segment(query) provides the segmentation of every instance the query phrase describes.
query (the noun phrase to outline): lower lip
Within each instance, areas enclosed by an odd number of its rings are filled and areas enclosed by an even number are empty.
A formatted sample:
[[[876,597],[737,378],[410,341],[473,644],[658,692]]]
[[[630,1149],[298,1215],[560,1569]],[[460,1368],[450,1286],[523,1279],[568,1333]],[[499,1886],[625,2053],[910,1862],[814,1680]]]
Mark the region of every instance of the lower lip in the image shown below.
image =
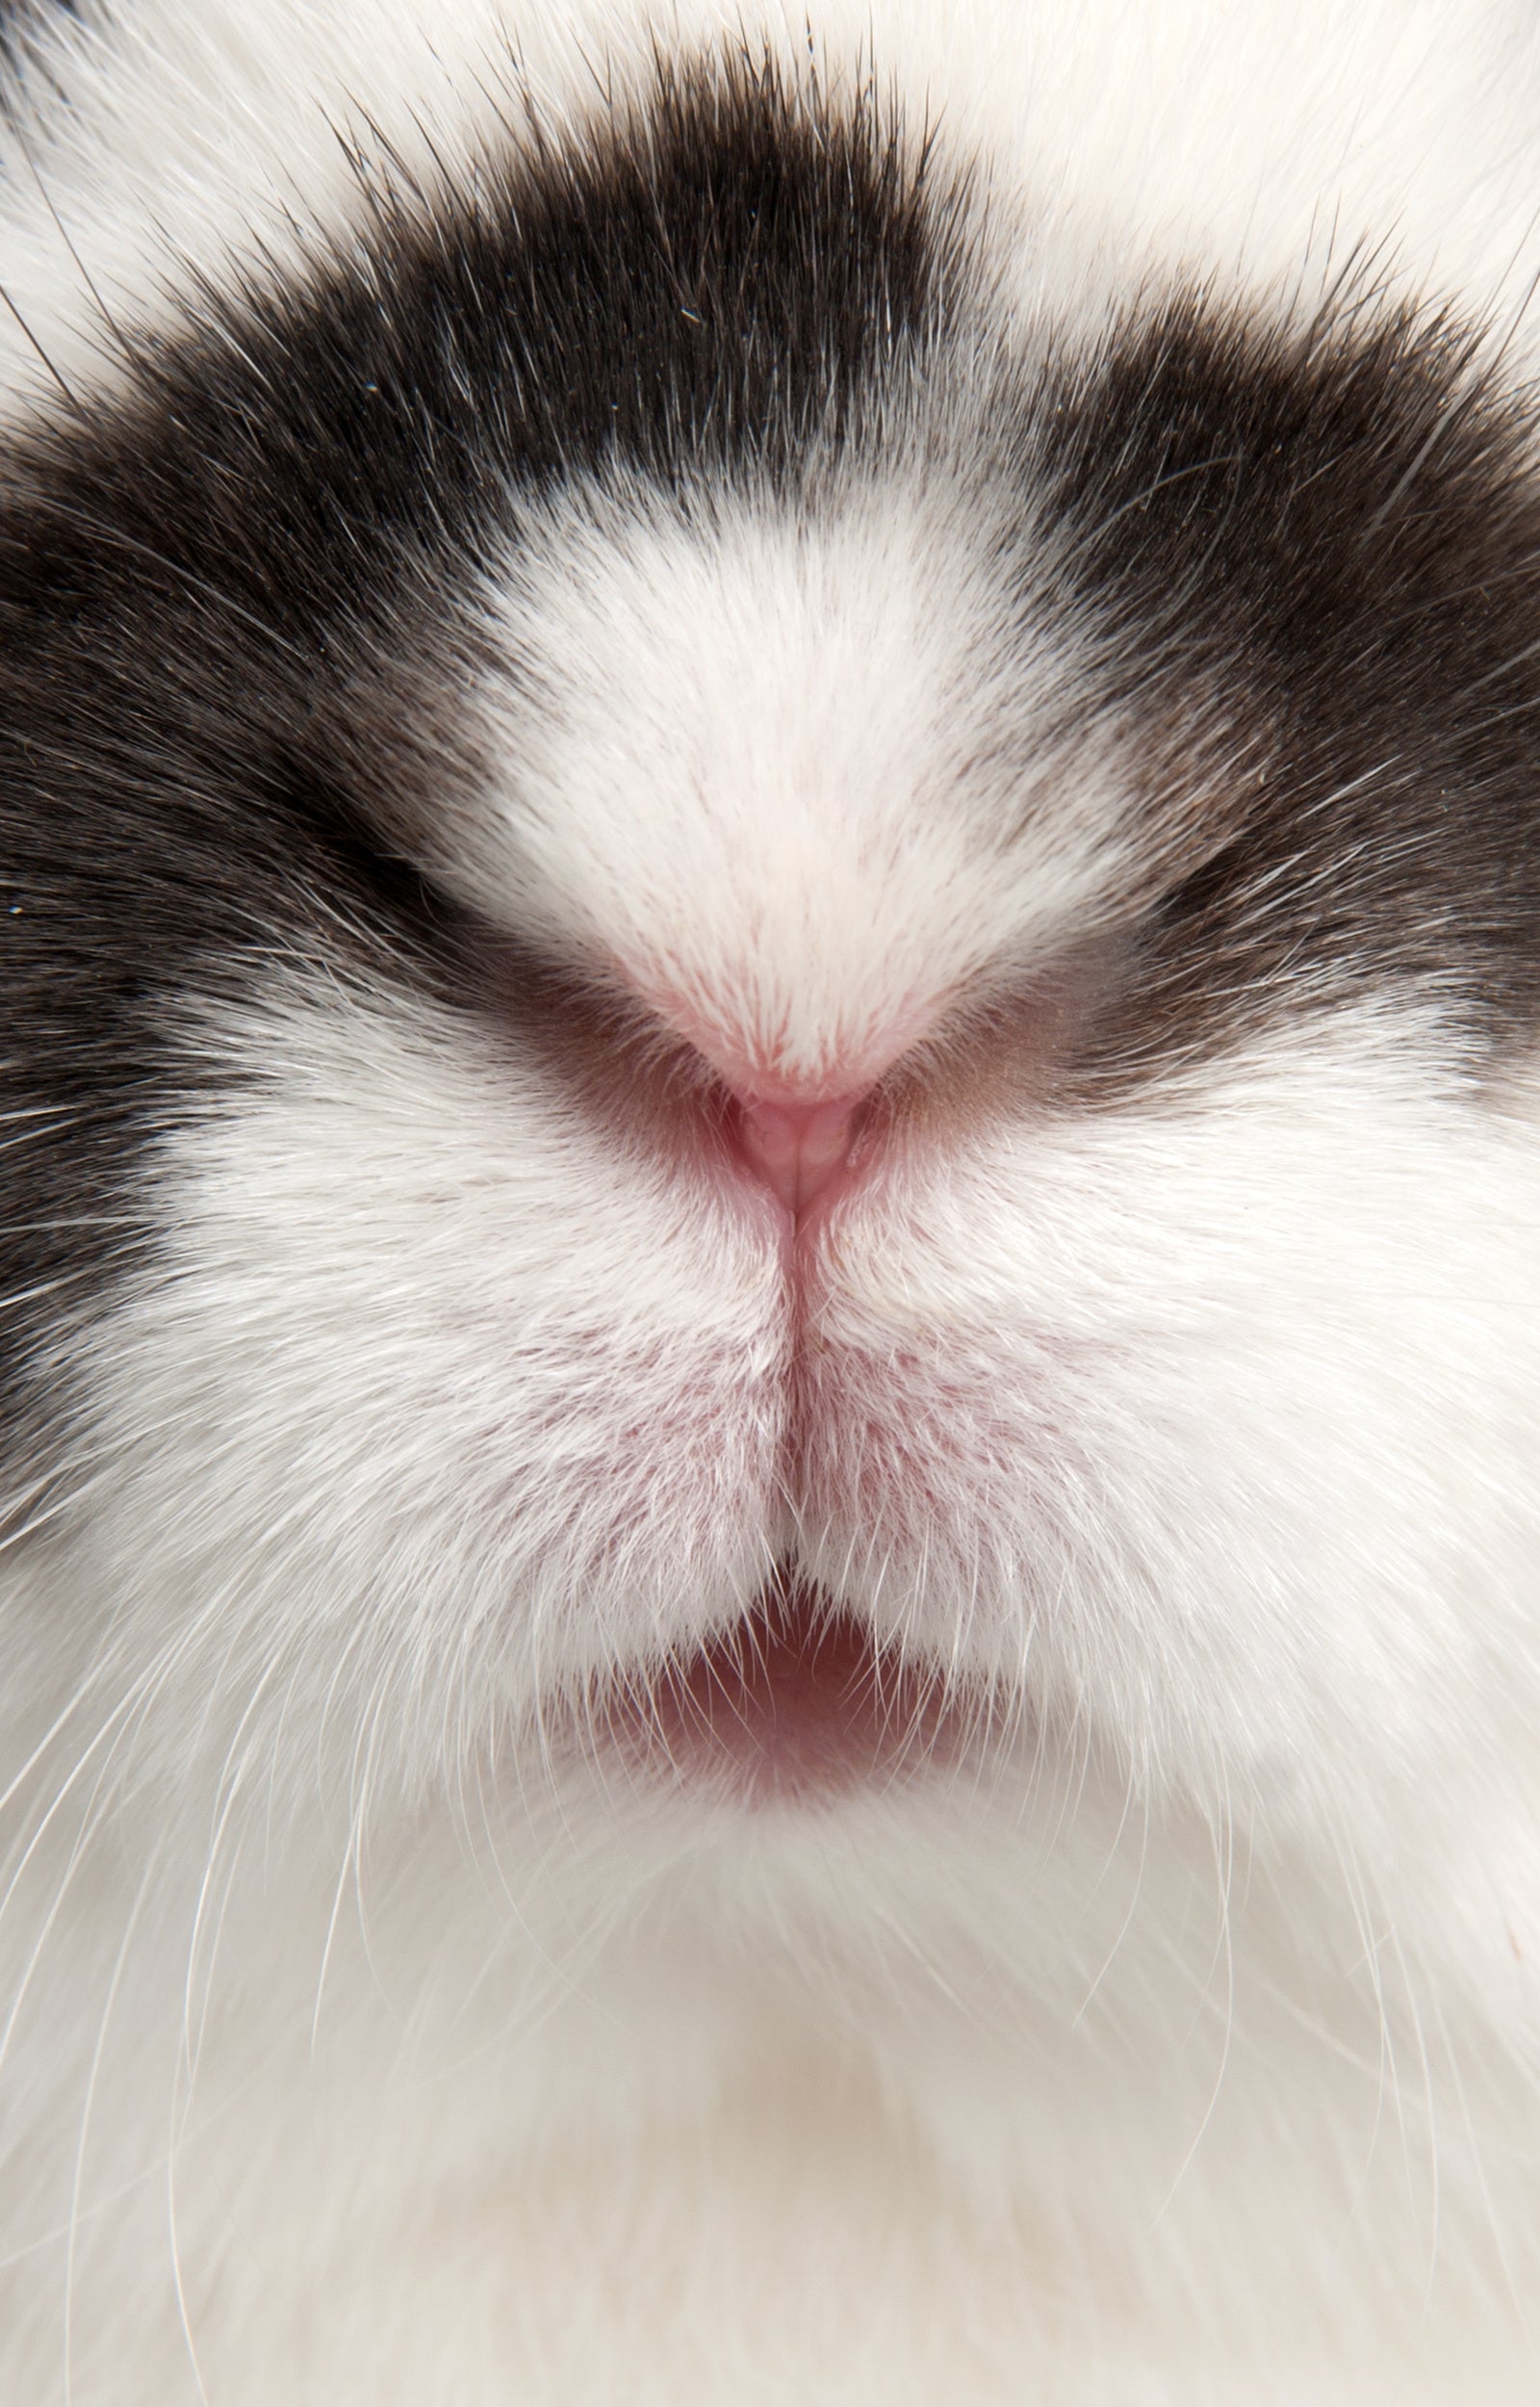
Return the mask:
[[[886,1656],[854,1619],[823,1609],[813,1592],[766,1598],[746,1620],[696,1656],[660,1671],[648,1694],[610,1705],[600,1725],[637,1768],[673,1784],[711,1788],[750,1802],[815,1802],[929,1770],[952,1754],[958,1733],[939,1681]]]

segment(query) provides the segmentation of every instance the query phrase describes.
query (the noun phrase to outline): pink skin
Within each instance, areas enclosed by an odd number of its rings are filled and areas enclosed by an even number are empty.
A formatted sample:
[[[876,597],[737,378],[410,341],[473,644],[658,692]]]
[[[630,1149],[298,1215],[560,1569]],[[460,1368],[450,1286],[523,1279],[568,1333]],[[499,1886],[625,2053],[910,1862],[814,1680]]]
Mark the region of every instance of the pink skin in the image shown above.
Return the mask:
[[[671,1785],[681,1781],[754,1807],[816,1807],[859,1788],[955,1761],[967,1719],[949,1704],[940,1680],[882,1654],[863,1628],[848,1617],[826,1618],[813,1592],[801,1584],[788,1594],[771,1594],[750,1617],[661,1678],[645,1703],[629,1695],[610,1707],[603,1723],[632,1767]]]
[[[843,1188],[868,1091],[812,1100],[737,1090],[735,1098],[738,1107],[732,1131],[739,1159],[752,1175],[760,1179],[797,1227],[816,1204],[829,1202]]]

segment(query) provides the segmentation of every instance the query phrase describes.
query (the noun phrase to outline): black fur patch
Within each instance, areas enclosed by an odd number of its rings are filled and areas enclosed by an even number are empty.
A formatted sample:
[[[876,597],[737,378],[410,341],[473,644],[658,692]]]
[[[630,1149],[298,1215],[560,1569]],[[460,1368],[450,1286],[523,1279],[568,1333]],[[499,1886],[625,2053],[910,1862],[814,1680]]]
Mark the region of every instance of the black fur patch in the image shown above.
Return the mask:
[[[39,37],[45,34],[52,18],[79,14],[77,0],[0,0],[0,122],[17,122],[17,106],[27,81],[34,75],[47,85],[47,69],[38,70]],[[63,97],[54,90],[48,96],[57,101]]]
[[[1142,733],[1152,843],[1205,803],[1171,846],[1175,868],[1125,948],[1116,996],[1078,1067],[1116,1090],[1207,1054],[1261,1024],[1386,988],[1433,1001],[1475,1062],[1540,1030],[1540,493],[1530,398],[1504,392],[1455,322],[1343,303],[1330,320],[1293,333],[1186,298],[1125,328],[1091,367],[1036,392],[1025,407],[1018,473],[1042,497],[1065,543],[1066,598],[1097,627],[1105,704]]]
[[[953,201],[932,194],[927,166],[866,92],[834,103],[745,60],[658,72],[650,106],[602,121],[582,147],[552,149],[529,128],[458,190],[425,194],[375,169],[363,234],[295,286],[198,297],[195,328],[179,340],[133,343],[127,395],[64,411],[12,458],[0,501],[0,927],[6,1036],[3,1321],[11,1361],[143,1244],[134,1176],[145,1143],[188,1107],[195,1082],[179,1039],[188,998],[250,985],[255,965],[293,956],[378,957],[454,985],[456,933],[403,864],[382,857],[343,723],[359,660],[397,651],[422,590],[460,592],[506,517],[507,493],[618,469],[673,486],[697,476],[793,486],[809,455],[857,443],[882,387],[937,338],[961,266]]]

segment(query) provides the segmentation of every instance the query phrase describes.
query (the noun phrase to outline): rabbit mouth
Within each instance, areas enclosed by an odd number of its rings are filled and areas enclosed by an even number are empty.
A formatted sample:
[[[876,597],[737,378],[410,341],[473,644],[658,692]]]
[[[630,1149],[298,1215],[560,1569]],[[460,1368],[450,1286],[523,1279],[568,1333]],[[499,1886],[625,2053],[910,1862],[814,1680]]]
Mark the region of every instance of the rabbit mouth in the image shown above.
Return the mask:
[[[768,1582],[747,1617],[687,1658],[669,1658],[651,1677],[606,1702],[590,1726],[648,1777],[709,1789],[753,1804],[813,1803],[867,1785],[901,1780],[955,1762],[978,1717],[963,1712],[940,1670],[877,1640],[864,1623],[802,1577],[783,1573]]]

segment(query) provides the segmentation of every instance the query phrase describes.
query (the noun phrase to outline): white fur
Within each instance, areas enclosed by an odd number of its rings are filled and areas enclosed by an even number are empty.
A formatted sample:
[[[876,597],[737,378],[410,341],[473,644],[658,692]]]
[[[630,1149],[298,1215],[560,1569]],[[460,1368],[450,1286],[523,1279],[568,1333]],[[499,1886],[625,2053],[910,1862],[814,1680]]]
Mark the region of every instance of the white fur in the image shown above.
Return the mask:
[[[1030,634],[1012,625],[1023,612],[962,492],[909,489],[890,464],[871,486],[838,493],[811,526],[739,505],[716,524],[607,503],[526,531],[487,610],[492,665],[483,678],[485,787],[430,831],[429,845],[451,891],[568,958],[620,978],[725,1068],[858,1090],[1003,971],[1039,968],[1136,886],[1144,865],[1127,832],[1133,764],[1087,726],[1073,628],[1044,604]]]
[[[1540,2383],[1540,1106],[1529,1079],[1477,1094],[1432,1019],[1369,1002],[1096,1117],[937,1127],[890,1152],[819,1239],[814,1450],[799,1515],[776,1479],[789,1322],[770,1216],[634,1115],[589,1113],[515,1039],[382,986],[275,971],[259,999],[189,1025],[188,1048],[244,1074],[162,1144],[152,1171],[163,1260],[50,1366],[82,1413],[62,1498],[5,1560],[0,1753],[11,1855],[1,1927],[0,2398],[26,2407],[512,2407],[1057,2401],[1079,2407],[1520,2407]],[[892,473],[798,534],[746,505],[710,528],[576,501],[524,543],[480,599],[465,708],[489,784],[447,802],[439,870],[488,916],[631,983],[721,1049],[825,1074],[1084,925],[1136,870],[1119,831],[1122,756],[1034,743],[1075,688],[1075,633],[1043,622],[1008,759],[974,744],[1001,671],[999,610],[948,484]],[[1362,240],[1390,242],[1405,274],[1508,301],[1526,282],[1539,114],[1522,21],[1440,8],[895,6],[821,19],[835,59],[860,46],[988,158],[990,182],[1056,228],[1054,307],[1187,261],[1268,286]],[[13,190],[14,297],[68,375],[89,375],[90,313],[60,225],[114,309],[149,301],[173,246],[213,271],[294,208],[337,224],[352,204],[329,119],[465,143],[511,74],[485,9],[146,6],[130,33],[58,38],[79,108]],[[745,1810],[546,1743],[601,1675],[632,1680],[733,1622],[790,1540],[873,1629],[1008,1710],[962,1768],[821,1806]],[[593,106],[581,59],[638,56],[637,13],[594,7],[517,17],[519,57],[558,115]],[[1031,763],[1032,837],[1004,872],[983,836]]]

